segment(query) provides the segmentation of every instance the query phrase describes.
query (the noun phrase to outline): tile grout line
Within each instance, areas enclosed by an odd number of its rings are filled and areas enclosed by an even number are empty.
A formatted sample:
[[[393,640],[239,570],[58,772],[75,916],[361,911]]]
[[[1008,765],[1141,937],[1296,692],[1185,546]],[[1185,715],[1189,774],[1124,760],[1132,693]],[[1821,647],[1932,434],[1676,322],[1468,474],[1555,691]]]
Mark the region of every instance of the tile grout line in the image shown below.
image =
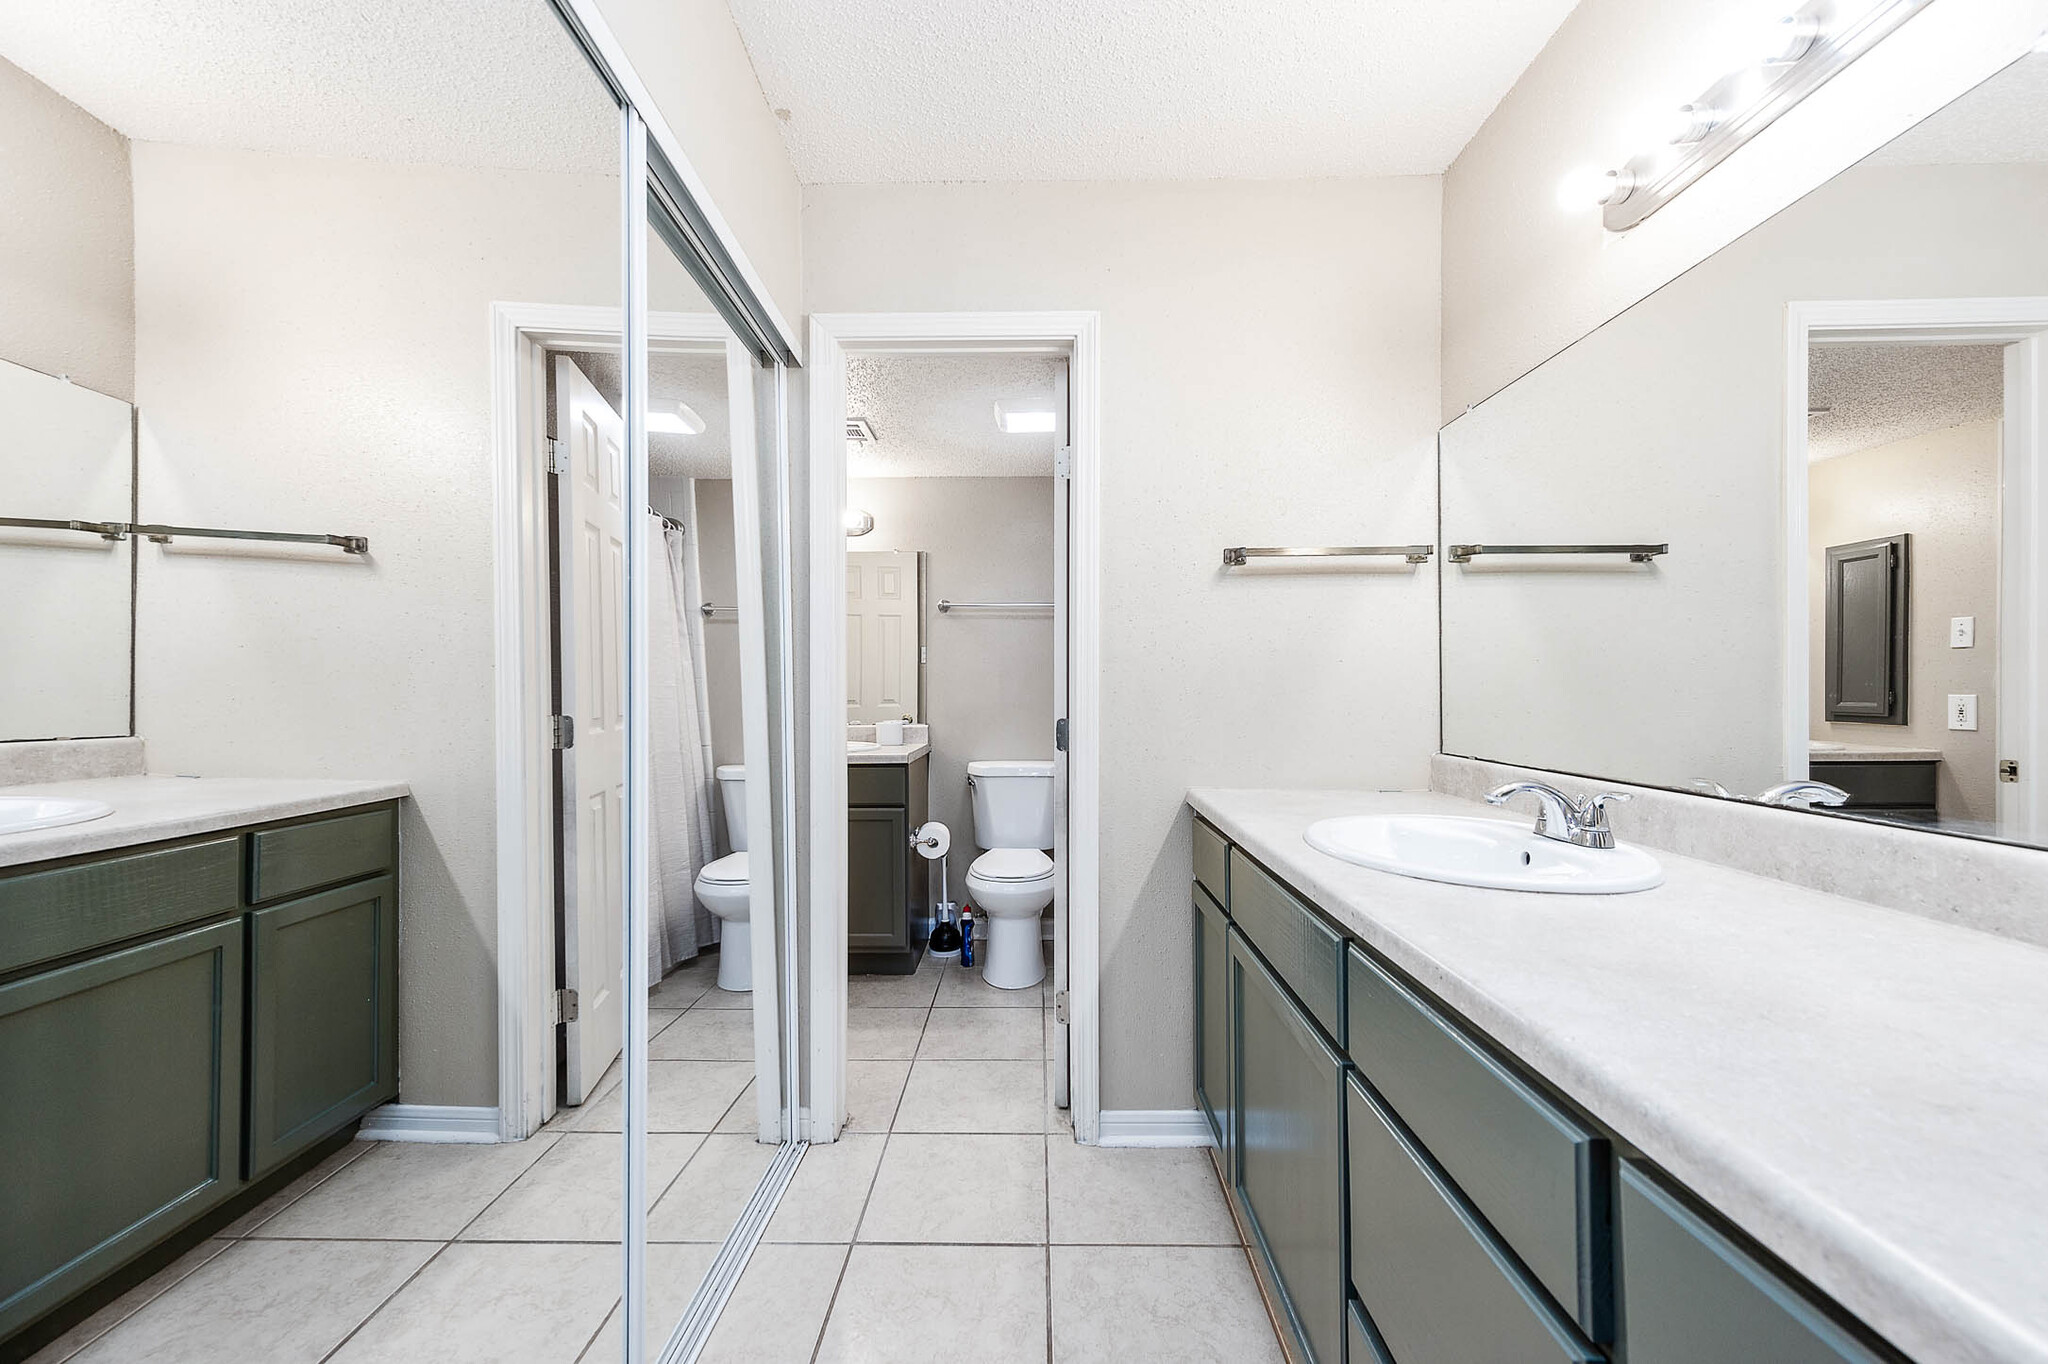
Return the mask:
[[[375,1317],[424,1274],[426,1270],[442,1256],[454,1242],[445,1241],[396,1287],[377,1302],[334,1346],[319,1357],[321,1364],[332,1359],[352,1341]]]

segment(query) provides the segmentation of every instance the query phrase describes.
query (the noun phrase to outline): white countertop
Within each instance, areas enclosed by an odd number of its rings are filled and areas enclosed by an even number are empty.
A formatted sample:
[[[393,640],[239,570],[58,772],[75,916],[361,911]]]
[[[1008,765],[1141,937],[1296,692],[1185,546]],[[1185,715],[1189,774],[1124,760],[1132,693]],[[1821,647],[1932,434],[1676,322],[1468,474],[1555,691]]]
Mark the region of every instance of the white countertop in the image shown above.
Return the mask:
[[[1478,890],[1370,871],[1310,850],[1301,834],[1316,819],[1345,814],[1405,812],[1508,816],[1438,793],[1199,790],[1188,801],[1236,842],[1922,1364],[2048,1360],[2048,950],[1661,852],[1667,882],[1652,891],[1607,897]]]
[[[0,868],[182,837],[407,796],[410,786],[400,781],[220,777],[126,776],[42,783],[0,788],[0,794],[65,795],[96,799],[115,807],[110,815],[82,823],[0,835]]]
[[[914,743],[886,746],[848,753],[848,762],[853,765],[897,765],[906,764],[926,755],[930,750],[930,742],[923,740]]]

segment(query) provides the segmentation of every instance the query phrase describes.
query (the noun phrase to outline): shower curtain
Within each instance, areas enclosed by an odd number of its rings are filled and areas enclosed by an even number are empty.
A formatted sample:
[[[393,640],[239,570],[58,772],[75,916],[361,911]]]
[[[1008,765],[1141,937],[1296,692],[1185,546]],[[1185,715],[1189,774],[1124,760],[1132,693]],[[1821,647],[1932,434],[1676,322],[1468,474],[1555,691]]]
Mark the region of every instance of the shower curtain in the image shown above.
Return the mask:
[[[718,921],[699,905],[694,892],[695,877],[716,854],[711,813],[713,769],[704,677],[702,623],[687,605],[694,597],[695,555],[688,539],[695,525],[679,531],[649,512],[652,532],[661,551],[652,573],[649,628],[651,816],[649,950],[651,979],[698,954],[702,946],[717,939]]]

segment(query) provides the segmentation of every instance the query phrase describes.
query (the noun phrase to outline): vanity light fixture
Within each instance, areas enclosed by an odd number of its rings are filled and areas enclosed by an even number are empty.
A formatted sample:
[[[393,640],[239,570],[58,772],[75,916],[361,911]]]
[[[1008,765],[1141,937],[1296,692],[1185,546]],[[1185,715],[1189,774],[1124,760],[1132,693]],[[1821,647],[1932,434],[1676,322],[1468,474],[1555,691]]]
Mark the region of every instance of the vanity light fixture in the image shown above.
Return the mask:
[[[863,536],[872,532],[875,527],[875,519],[871,513],[861,509],[849,507],[844,513],[843,522],[847,536],[854,537]]]
[[[994,412],[997,429],[1006,434],[1029,434],[1052,433],[1056,431],[1056,414],[1050,407],[1040,406],[1037,401],[1027,404],[1015,404],[999,400],[994,403]]]
[[[1601,207],[1604,227],[1619,233],[1640,224],[1728,156],[1813,93],[1931,1],[1927,0],[1809,0],[1790,12],[1773,18],[1745,38],[1740,64],[1666,118],[1658,118],[1658,135],[1644,140],[1658,143],[1616,168],[1579,168],[1565,176],[1557,192],[1559,206],[1571,212]]]
[[[649,434],[661,434],[693,436],[702,434],[707,428],[707,422],[689,406],[679,401],[663,402],[651,403],[647,416],[647,430]]]

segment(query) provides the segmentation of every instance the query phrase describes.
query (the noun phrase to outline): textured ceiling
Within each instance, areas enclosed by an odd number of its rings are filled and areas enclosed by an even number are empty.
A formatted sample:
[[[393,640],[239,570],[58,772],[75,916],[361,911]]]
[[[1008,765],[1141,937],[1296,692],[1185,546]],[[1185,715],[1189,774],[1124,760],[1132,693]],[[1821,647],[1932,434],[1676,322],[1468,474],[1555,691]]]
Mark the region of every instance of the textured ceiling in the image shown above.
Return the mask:
[[[1055,376],[1065,359],[1048,355],[967,352],[944,354],[854,354],[847,360],[847,414],[866,418],[876,430],[876,441],[849,455],[849,477],[1048,477],[1053,473],[1054,437],[1050,434],[1004,434],[997,429],[992,405],[998,400],[1040,400],[1049,405],[1055,394]]]
[[[654,401],[682,401],[706,421],[706,431],[696,436],[649,434],[649,468],[653,476],[723,478],[731,477],[729,406],[725,357],[720,353],[653,353],[649,357],[649,387]],[[623,385],[620,354],[614,352],[560,352],[569,355],[616,411],[620,408]]]
[[[2025,56],[1872,154],[1862,165],[1883,165],[2048,163],[2048,52]]]
[[[1816,461],[2002,415],[2003,348],[1997,345],[1858,345],[1822,344],[1809,349],[1809,407],[1825,407],[1831,410],[1809,416],[1809,457]]]
[[[14,3],[0,3],[0,54],[131,139],[398,162],[617,174],[618,142],[616,106],[543,0],[56,0]]]
[[[811,183],[892,181],[1261,178],[1435,173],[1444,170],[1576,4],[1574,0],[1040,0],[731,0],[731,8],[802,180]]]

